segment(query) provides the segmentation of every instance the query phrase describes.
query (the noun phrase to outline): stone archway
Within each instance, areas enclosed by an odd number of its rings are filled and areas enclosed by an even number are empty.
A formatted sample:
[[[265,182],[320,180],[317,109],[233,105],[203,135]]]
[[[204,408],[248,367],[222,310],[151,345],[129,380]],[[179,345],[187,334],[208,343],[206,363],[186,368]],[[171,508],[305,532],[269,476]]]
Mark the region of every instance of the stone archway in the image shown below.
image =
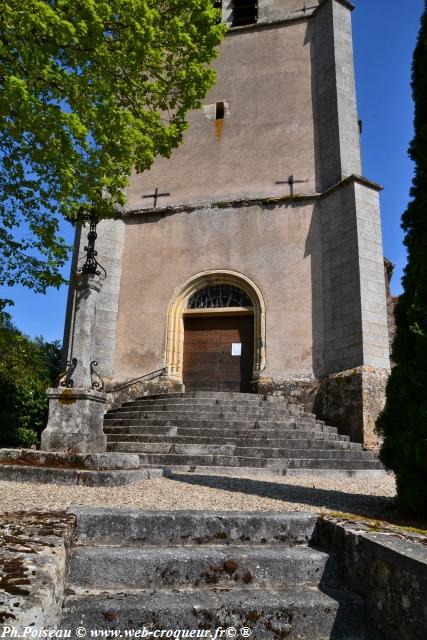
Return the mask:
[[[260,290],[255,283],[241,273],[225,270],[209,270],[194,275],[176,291],[168,307],[165,362],[168,369],[168,377],[172,380],[182,384],[183,378],[184,332],[184,315],[187,309],[189,299],[199,290],[209,286],[224,284],[234,286],[242,290],[251,300],[253,309],[254,327],[254,341],[253,378],[256,379],[264,369],[266,360],[265,346],[266,342],[265,313],[265,303]]]

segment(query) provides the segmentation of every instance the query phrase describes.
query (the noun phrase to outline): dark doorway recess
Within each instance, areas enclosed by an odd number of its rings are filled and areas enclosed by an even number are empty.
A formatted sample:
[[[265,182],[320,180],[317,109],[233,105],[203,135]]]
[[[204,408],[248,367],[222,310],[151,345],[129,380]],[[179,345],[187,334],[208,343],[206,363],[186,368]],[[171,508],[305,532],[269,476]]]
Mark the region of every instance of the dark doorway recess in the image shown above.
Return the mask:
[[[205,390],[212,391],[223,391],[250,392],[253,369],[254,331],[254,315],[237,315],[233,316],[223,315],[211,316],[203,317],[184,317],[184,347],[183,380],[187,391]],[[241,351],[241,355],[233,355],[233,343],[235,354]]]

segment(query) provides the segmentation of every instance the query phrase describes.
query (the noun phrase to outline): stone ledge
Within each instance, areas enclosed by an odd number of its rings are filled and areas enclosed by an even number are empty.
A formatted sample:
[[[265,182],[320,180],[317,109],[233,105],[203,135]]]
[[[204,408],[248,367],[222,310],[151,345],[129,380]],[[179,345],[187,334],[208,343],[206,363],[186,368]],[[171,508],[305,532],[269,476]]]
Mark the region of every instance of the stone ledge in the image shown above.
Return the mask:
[[[39,483],[49,483],[65,485],[102,486],[112,487],[138,483],[144,480],[161,477],[165,475],[164,470],[151,468],[106,470],[85,470],[65,468],[57,468],[4,464],[0,464],[0,480],[5,481]]]
[[[16,465],[65,469],[76,469],[97,471],[102,470],[120,470],[139,469],[140,465],[140,460],[138,454],[116,453],[80,454],[51,451],[40,451],[29,449],[11,449],[5,448],[0,450],[0,464],[7,465]]]
[[[284,195],[244,197],[227,197],[223,199],[197,201],[180,204],[161,206],[154,208],[131,208],[122,211],[119,218],[123,220],[132,218],[138,216],[166,216],[184,212],[189,213],[197,211],[205,211],[217,209],[229,209],[254,206],[275,206],[284,204],[292,206],[297,206],[306,204],[310,202],[320,201],[334,192],[339,190],[350,184],[359,184],[369,188],[377,192],[384,190],[382,186],[360,175],[353,174],[343,178],[338,182],[321,192],[296,193],[293,195],[288,194]]]

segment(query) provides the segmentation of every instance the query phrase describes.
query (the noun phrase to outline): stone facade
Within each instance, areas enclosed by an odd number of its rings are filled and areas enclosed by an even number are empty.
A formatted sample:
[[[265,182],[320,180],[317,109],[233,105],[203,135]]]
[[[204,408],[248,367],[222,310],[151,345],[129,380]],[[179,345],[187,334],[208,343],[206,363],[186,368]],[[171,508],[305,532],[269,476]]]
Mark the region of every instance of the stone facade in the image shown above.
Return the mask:
[[[191,114],[183,145],[168,159],[158,158],[149,172],[131,177],[127,203],[119,220],[99,224],[98,258],[109,274],[98,297],[95,358],[110,387],[167,366],[169,389],[182,389],[183,309],[196,284],[228,282],[240,287],[253,299],[255,328],[254,391],[280,394],[314,411],[368,447],[374,446],[373,423],[381,407],[384,383],[389,367],[389,344],[379,202],[380,187],[362,176],[353,62],[350,3],[345,0],[313,1],[308,8],[299,0],[259,0],[257,24],[229,29],[216,62],[217,82],[200,110]],[[67,354],[74,298],[71,293],[66,331]],[[162,194],[156,208],[148,197],[157,187]],[[230,21],[231,3],[223,2],[223,20]],[[128,394],[151,390],[143,381]],[[77,238],[75,263],[84,245]],[[216,118],[217,105],[221,103],[224,117]],[[293,175],[294,186],[286,182]]]

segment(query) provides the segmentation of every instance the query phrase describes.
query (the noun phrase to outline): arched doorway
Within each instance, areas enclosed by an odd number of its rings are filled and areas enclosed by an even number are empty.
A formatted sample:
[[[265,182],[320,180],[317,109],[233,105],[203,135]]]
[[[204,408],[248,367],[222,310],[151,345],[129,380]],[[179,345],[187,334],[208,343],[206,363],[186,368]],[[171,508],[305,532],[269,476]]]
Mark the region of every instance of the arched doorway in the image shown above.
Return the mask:
[[[198,274],[188,281],[174,297],[169,306],[166,354],[166,361],[170,377],[185,384],[186,390],[236,391],[249,392],[252,388],[252,382],[264,368],[265,358],[265,306],[260,292],[256,285],[243,275],[231,271],[217,272],[212,271]]]
[[[254,321],[252,300],[241,288],[228,284],[212,284],[204,287],[196,292],[189,298],[187,308],[184,312],[184,343],[183,366],[183,382],[187,391],[201,390],[250,392],[252,387],[254,346]]]

